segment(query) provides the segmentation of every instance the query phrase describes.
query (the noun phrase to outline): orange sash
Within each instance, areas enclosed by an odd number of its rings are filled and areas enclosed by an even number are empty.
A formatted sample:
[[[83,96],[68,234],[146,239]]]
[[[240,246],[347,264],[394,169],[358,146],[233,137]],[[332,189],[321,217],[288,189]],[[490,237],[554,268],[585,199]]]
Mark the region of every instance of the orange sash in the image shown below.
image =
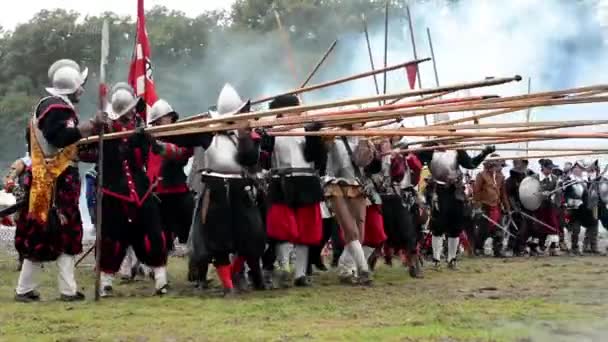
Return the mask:
[[[28,214],[30,217],[42,223],[46,223],[53,198],[57,178],[69,167],[76,158],[78,150],[77,144],[73,144],[63,149],[52,158],[45,158],[35,132],[34,123],[30,123],[31,150],[32,170],[32,182],[30,192]]]

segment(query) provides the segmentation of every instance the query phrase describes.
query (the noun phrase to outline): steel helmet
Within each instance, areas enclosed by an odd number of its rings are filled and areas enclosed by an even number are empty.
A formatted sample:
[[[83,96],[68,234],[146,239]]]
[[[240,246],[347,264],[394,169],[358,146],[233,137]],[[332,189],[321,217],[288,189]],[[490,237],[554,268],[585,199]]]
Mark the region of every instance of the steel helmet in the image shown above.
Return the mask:
[[[245,107],[250,104],[250,100],[243,100],[234,88],[229,84],[225,84],[220,93],[218,97],[217,104],[217,108],[210,110],[211,117],[230,116],[234,115],[238,113]]]
[[[74,93],[83,86],[87,79],[88,73],[88,68],[84,68],[82,71],[79,65],[74,61],[69,59],[61,59],[52,64],[49,68],[48,72],[48,76],[53,87],[47,87],[46,90],[49,94],[56,96],[68,95]]]
[[[124,82],[120,82],[115,85],[112,89],[110,95],[110,104],[108,107],[108,117],[112,120],[116,120],[129,112],[135,108],[141,99],[141,98],[136,96],[131,86]]]
[[[153,123],[159,119],[169,114],[175,114],[177,117],[177,113],[173,109],[168,102],[162,99],[158,99],[151,108],[148,114],[147,123],[149,125]]]

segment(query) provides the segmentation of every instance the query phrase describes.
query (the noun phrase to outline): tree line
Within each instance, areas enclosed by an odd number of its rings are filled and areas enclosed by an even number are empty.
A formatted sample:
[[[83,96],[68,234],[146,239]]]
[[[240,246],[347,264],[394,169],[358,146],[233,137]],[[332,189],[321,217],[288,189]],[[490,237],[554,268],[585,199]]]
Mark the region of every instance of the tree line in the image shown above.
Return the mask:
[[[196,17],[189,17],[186,13],[158,5],[146,12],[147,29],[152,51],[153,73],[159,94],[188,104],[185,110],[194,111],[203,89],[187,92],[180,88],[192,81],[194,87],[198,81],[184,79],[189,69],[202,72],[197,77],[207,80],[207,85],[219,88],[226,77],[222,69],[213,65],[231,57],[225,55],[227,48],[233,53],[254,54],[268,65],[279,65],[285,60],[283,48],[276,32],[277,26],[275,11],[279,15],[291,42],[297,51],[298,61],[303,70],[313,65],[329,44],[337,35],[348,32],[361,32],[361,14],[364,13],[370,22],[382,21],[386,0],[237,0],[230,9],[205,12]],[[110,81],[125,80],[134,45],[135,17],[106,12],[100,15],[82,17],[80,13],[58,9],[38,11],[27,23],[20,24],[11,30],[0,27],[0,151],[2,166],[24,153],[24,130],[33,107],[44,93],[44,87],[49,85],[47,70],[51,62],[61,58],[70,58],[89,67],[88,91],[80,108],[82,117],[88,117],[95,109],[95,88],[100,52],[100,34],[103,20],[108,19],[111,24],[111,49],[108,71]],[[250,50],[250,41],[271,41],[274,47],[263,53]],[[391,0],[388,7],[395,13],[401,13],[408,0]],[[256,81],[243,77],[243,87],[256,88]],[[449,3],[456,1],[444,0]]]

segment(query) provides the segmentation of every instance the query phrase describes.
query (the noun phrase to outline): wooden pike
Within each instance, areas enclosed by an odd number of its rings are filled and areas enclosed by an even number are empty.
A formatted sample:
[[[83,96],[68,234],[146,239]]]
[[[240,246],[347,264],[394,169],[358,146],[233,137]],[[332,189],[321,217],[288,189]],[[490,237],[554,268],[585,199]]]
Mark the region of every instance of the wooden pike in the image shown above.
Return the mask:
[[[412,153],[425,151],[429,151],[439,149],[468,149],[472,147],[487,145],[498,145],[516,143],[524,142],[529,141],[537,141],[542,139],[532,139],[521,138],[517,139],[501,139],[489,141],[479,141],[467,143],[457,144],[451,144],[436,146],[425,146],[413,148],[401,149],[395,150],[390,152],[408,153]]]
[[[101,258],[102,224],[102,211],[104,175],[104,131],[102,128],[97,141],[98,159],[97,163],[98,171],[96,179],[97,183],[96,194],[96,220],[95,224],[96,238],[95,244],[96,256],[95,283],[95,301],[99,301],[100,297],[101,283],[101,266],[100,262]],[[105,112],[107,103],[108,89],[106,82],[106,69],[108,61],[110,45],[109,28],[109,23],[107,19],[103,21],[101,36],[101,49],[99,82],[98,109],[101,113]]]
[[[252,104],[257,104],[269,101],[273,99],[278,96],[293,94],[299,94],[332,86],[348,82],[354,80],[371,76],[377,74],[394,70],[406,67],[408,65],[422,63],[430,60],[430,58],[423,59],[417,60],[398,64],[384,68],[366,72],[347,77],[342,78],[331,81],[326,82],[301,88],[295,89],[271,96],[265,97],[252,101]]]
[[[437,68],[436,64],[436,60],[432,41],[430,29],[427,26],[426,32],[427,30],[427,34],[429,46],[432,62],[434,73],[436,85],[438,87],[440,86]]]
[[[375,69],[372,50],[369,35],[367,24],[367,22],[364,14],[362,14],[362,21],[364,33],[365,38],[368,51],[368,55],[370,60],[371,71],[375,70]],[[378,95],[380,95],[380,92],[376,74],[374,74],[373,77],[376,93]],[[381,107],[382,103],[380,100],[377,104]]]
[[[298,76],[297,78],[297,73],[295,64],[294,57],[290,42],[288,33],[284,28],[281,21],[279,13],[275,10],[274,12],[277,25],[279,32],[284,43],[288,61],[288,64],[290,68],[295,82],[297,82]]]
[[[540,154],[536,154],[515,156],[511,156],[489,157],[484,160],[490,161],[497,160],[499,161],[502,160],[510,160],[531,159],[546,158],[565,157],[578,156],[597,155],[608,154],[608,152],[604,151],[599,152],[592,151],[588,152],[582,152],[562,153]]]
[[[604,85],[599,86],[583,87],[547,92],[509,97],[508,100],[523,100],[537,98],[543,98],[550,99],[562,96],[571,95],[576,97],[597,95],[608,91],[608,86]],[[477,121],[483,118],[487,118],[504,114],[520,111],[522,108],[512,108],[485,113],[458,119],[449,120],[439,123],[442,125],[455,124],[473,121]]]
[[[552,147],[554,148],[548,147],[523,147],[525,148],[517,147],[508,147],[506,148],[496,148],[496,151],[507,151],[524,152],[528,151],[547,152],[598,152],[608,153],[608,151],[605,147],[601,148],[560,148]],[[471,147],[466,150],[478,151],[483,150],[484,149],[480,147]]]
[[[384,69],[388,68],[387,67],[388,59],[388,37],[389,33],[388,31],[389,25],[388,27],[389,19],[389,0],[385,0],[385,25],[384,48]],[[387,73],[388,72],[384,71],[383,78],[383,94],[387,94]],[[385,99],[384,104],[386,104],[386,100]],[[414,58],[415,61],[418,58]]]
[[[499,78],[435,88],[410,91],[399,93],[376,96],[347,99],[338,101],[302,106],[260,111],[228,117],[210,118],[199,119],[187,122],[179,122],[175,124],[151,127],[146,129],[146,132],[156,135],[161,132],[176,131],[183,129],[197,128],[217,124],[228,124],[236,122],[245,122],[278,115],[279,114],[298,113],[329,108],[345,106],[374,102],[380,100],[434,94],[463,89],[475,88],[498,85],[521,80],[520,75],[515,77]],[[108,134],[107,139],[115,139],[125,137],[130,135],[133,131],[127,131]],[[97,141],[98,136],[94,136],[83,139],[78,143],[83,144]]]
[[[362,109],[363,113],[357,114],[345,115],[340,111],[304,116],[291,116],[273,120],[255,120],[261,117],[259,113],[242,114],[237,117],[220,118],[207,120],[207,125],[189,125],[177,124],[153,127],[146,130],[157,137],[183,135],[208,132],[226,131],[244,128],[257,128],[272,127],[278,125],[288,125],[303,124],[315,122],[327,123],[348,120],[363,122],[400,117],[413,117],[431,113],[465,111],[473,109],[490,109],[503,108],[509,106],[534,107],[599,102],[608,102],[608,97],[579,98],[529,101],[520,101],[516,103],[503,103],[489,104],[481,103],[473,105],[442,105],[412,110],[405,109],[372,113],[367,109]],[[433,136],[435,132],[442,132],[436,136],[463,137],[474,137],[483,136],[481,132],[476,135],[472,133],[427,130],[416,129],[417,136]],[[108,137],[115,138],[129,136],[130,132],[113,133]],[[301,109],[306,106],[287,108],[287,110]],[[88,138],[86,142],[93,142],[95,138]],[[500,132],[494,132],[495,136],[500,136]],[[225,125],[210,125],[222,123]],[[366,132],[364,135],[369,136]]]
[[[334,49],[338,43],[338,39],[337,39],[333,41],[333,42],[320,59],[316,64],[312,71],[309,74],[306,79],[301,83],[299,88],[304,88],[316,73]]]
[[[573,120],[571,121],[541,121],[526,123],[528,122],[514,122],[496,123],[480,124],[458,125],[441,125],[425,127],[421,127],[420,129],[427,129],[431,130],[436,129],[440,129],[453,131],[458,130],[485,129],[494,128],[507,128],[530,127],[541,127],[545,128],[550,126],[571,125],[579,126],[586,125],[597,125],[608,124],[608,120]]]
[[[275,136],[358,136],[363,137],[386,136],[426,136],[430,135],[441,136],[487,137],[528,138],[539,138],[543,139],[560,138],[597,139],[608,139],[608,133],[603,132],[599,133],[585,132],[539,132],[529,133],[525,132],[521,133],[507,132],[453,132],[436,130],[402,129],[396,130],[347,130],[335,131],[297,132],[271,132],[270,135]]]

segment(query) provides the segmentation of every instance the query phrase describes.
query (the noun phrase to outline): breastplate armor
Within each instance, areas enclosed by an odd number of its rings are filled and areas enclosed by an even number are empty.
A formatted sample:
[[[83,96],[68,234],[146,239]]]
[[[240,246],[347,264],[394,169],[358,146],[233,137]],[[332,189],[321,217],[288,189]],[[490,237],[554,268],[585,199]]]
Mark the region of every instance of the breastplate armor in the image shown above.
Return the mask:
[[[452,182],[458,179],[460,172],[457,159],[457,152],[454,150],[450,150],[446,151],[434,151],[432,159],[430,165],[430,170],[432,175],[435,180],[442,182]]]
[[[243,170],[242,166],[236,161],[237,147],[237,138],[224,135],[216,135],[209,147],[204,153],[203,164],[203,169],[219,173],[232,174],[240,174]]]
[[[336,139],[334,143],[329,150],[327,170],[329,176],[353,180],[356,179],[354,168],[349,154],[342,140],[343,139]],[[356,137],[348,137],[347,139],[352,151],[354,151],[357,145],[358,141]]]
[[[276,137],[272,158],[272,169],[299,168],[311,168],[313,167],[312,163],[307,162],[304,157],[304,149],[306,141],[304,137]]]

